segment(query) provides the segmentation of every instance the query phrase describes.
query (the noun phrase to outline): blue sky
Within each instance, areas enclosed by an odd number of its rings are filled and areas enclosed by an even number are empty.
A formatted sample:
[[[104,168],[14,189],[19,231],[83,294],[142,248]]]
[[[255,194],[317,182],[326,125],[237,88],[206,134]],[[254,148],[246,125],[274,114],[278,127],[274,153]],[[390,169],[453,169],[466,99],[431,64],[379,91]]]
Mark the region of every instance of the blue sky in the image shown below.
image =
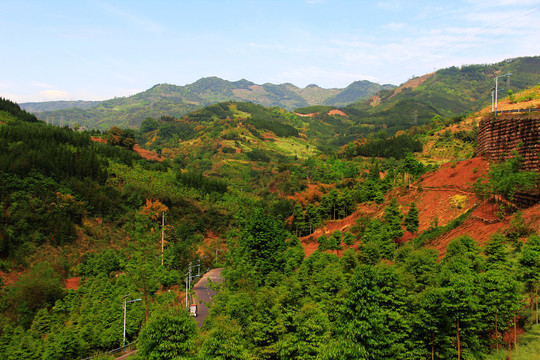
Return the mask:
[[[0,4],[0,32],[2,36],[0,62],[0,96],[19,102],[58,100],[99,100],[135,94],[159,83],[185,85],[205,76],[217,76],[234,82],[243,78],[259,84],[289,82],[301,87],[314,83],[325,88],[344,87],[357,79],[399,85],[410,78],[455,65],[493,63],[512,57],[540,55],[540,0],[501,0],[405,1],[317,0],[268,0],[116,1],[94,0],[88,1],[50,0],[46,1],[2,0]]]

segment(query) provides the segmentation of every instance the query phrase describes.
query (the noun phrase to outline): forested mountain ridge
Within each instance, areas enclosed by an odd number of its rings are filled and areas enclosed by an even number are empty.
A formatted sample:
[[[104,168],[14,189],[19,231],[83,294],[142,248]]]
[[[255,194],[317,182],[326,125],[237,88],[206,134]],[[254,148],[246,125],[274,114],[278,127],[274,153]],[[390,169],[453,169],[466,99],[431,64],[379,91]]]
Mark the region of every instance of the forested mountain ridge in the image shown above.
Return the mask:
[[[503,98],[509,90],[518,92],[540,83],[540,56],[509,59],[493,64],[464,65],[460,67],[455,66],[438,70],[434,73],[411,79],[397,88],[381,91],[371,99],[345,106],[342,110],[358,122],[380,118],[381,123],[390,120],[394,121],[398,118],[412,125],[425,123],[435,115],[446,117],[475,112],[491,103],[491,91],[495,86],[495,77],[500,75],[499,84],[499,97]],[[502,76],[510,73],[510,76]]]
[[[213,103],[225,101],[249,101],[268,107],[281,107],[289,110],[316,105],[325,105],[335,107],[344,106],[341,110],[347,114],[353,126],[344,131],[337,129],[336,145],[340,146],[366,134],[366,126],[386,130],[389,135],[416,125],[427,124],[434,115],[451,116],[478,110],[490,103],[495,76],[511,73],[510,77],[501,77],[501,89],[519,91],[536,84],[540,81],[540,57],[523,57],[503,61],[495,64],[469,65],[440,69],[432,75],[415,78],[396,89],[391,85],[380,85],[365,81],[354,82],[344,89],[324,89],[312,84],[302,89],[290,84],[268,84],[258,85],[246,80],[232,82],[215,77],[204,78],[185,86],[159,84],[146,91],[129,97],[107,100],[87,109],[77,108],[40,112],[39,117],[48,122],[60,125],[80,125],[84,128],[106,129],[112,126],[127,128],[137,128],[146,117],[157,118],[164,116],[181,117],[197,109]],[[377,92],[369,101],[362,100]],[[420,84],[417,79],[424,80]]]
[[[358,102],[341,108],[327,105],[316,105],[294,109],[295,115],[282,110],[283,117],[278,116],[280,110],[258,112],[256,117],[259,125],[264,122],[268,128],[269,124],[292,127],[318,150],[329,153],[343,146],[379,133],[383,136],[390,136],[409,129],[428,124],[435,118],[455,116],[478,110],[489,105],[491,100],[490,90],[493,86],[495,74],[513,74],[509,77],[501,78],[499,99],[506,97],[509,90],[516,93],[540,82],[540,56],[514,59],[491,65],[473,65],[444,69],[409,81],[396,89],[383,90],[367,101]],[[211,113],[220,106],[219,104],[185,115],[182,121],[169,122],[167,133],[183,132],[184,136],[179,136],[180,140],[186,140],[186,126],[191,128],[191,139],[197,137],[193,130],[203,119],[208,126],[212,118],[224,120],[228,116],[233,119],[231,114],[221,117]],[[156,149],[163,146],[163,132],[158,133],[154,142],[143,141]],[[348,91],[342,91],[337,98],[346,99]],[[318,89],[314,84],[304,90],[314,91]],[[207,83],[203,82],[198,88],[208,89]],[[197,128],[204,132],[206,125]],[[173,129],[183,125],[184,130]],[[353,89],[359,82],[350,85]],[[221,81],[224,88],[228,83]],[[175,144],[166,144],[169,148]]]
[[[21,108],[29,112],[33,113],[37,113],[47,111],[52,111],[66,109],[74,108],[87,109],[92,107],[100,103],[100,101],[86,101],[81,100],[77,101],[56,101],[34,102],[29,102],[20,104]]]
[[[74,106],[70,109],[65,108],[67,102],[48,102],[41,105],[35,103],[21,104],[22,108],[39,113],[40,118],[50,123],[74,126],[76,124],[89,128],[107,129],[112,126],[120,126],[126,128],[137,128],[146,117],[174,116],[180,117],[192,111],[214,103],[226,101],[249,101],[269,107],[280,107],[291,110],[295,108],[322,103],[337,106],[368,98],[379,90],[392,88],[392,85],[381,85],[366,81],[355,82],[344,89],[326,89],[311,85],[303,89],[291,84],[282,84],[278,85],[267,83],[260,85],[243,79],[238,81],[232,82],[216,77],[208,77],[184,86],[179,86],[168,84],[159,84],[143,92],[131,96],[112,99],[98,102],[93,106],[77,106],[77,102],[73,102]],[[56,106],[62,106],[55,111],[43,111]]]

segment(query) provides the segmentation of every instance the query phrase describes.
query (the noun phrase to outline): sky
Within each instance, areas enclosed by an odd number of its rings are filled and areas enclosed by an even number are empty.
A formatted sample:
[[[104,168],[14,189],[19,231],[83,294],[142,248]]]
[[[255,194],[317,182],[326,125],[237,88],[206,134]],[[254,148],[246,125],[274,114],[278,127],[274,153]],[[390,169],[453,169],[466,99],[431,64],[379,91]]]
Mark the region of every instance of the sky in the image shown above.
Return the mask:
[[[516,57],[540,55],[540,0],[454,0],[450,1],[386,0],[179,0],[175,1],[103,0],[0,0],[0,96],[18,102],[65,100],[102,100],[135,94],[160,83],[187,85],[203,77],[216,76],[231,81],[246,79],[255,83],[291,83],[302,88],[313,83],[324,88],[343,88],[357,80],[398,85],[415,76],[420,76],[442,68],[472,64],[489,64]]]

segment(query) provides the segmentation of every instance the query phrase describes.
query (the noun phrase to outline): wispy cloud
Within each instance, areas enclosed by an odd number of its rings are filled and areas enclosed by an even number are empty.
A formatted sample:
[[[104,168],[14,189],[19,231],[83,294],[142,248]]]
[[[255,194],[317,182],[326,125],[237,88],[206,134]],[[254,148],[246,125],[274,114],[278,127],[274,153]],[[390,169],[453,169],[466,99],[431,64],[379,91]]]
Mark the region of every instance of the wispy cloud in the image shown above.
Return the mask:
[[[299,84],[302,86],[313,83],[315,79],[321,83],[336,83],[336,78],[342,83],[337,86],[344,87],[352,82],[361,79],[376,81],[375,77],[359,72],[353,72],[343,71],[312,66],[306,67],[295,67],[284,71],[275,77],[274,82],[291,82],[295,84]]]
[[[469,0],[466,2],[476,5],[488,7],[492,8],[498,6],[519,6],[540,5],[540,0]]]
[[[402,23],[398,23],[392,22],[393,23],[386,24],[381,26],[381,28],[385,29],[394,30],[400,30],[406,27],[406,24]]]
[[[383,9],[386,10],[396,11],[401,9],[402,7],[402,2],[400,1],[380,1],[376,3],[378,7]]]
[[[71,99],[71,95],[67,92],[60,90],[44,90],[39,92],[38,93],[38,98],[42,101],[48,101],[65,100],[69,100]]]
[[[33,82],[32,81],[31,86],[41,88],[50,88],[51,86],[51,85],[44,83],[37,82]]]
[[[249,45],[251,48],[265,50],[272,50],[291,54],[306,53],[311,51],[311,50],[305,47],[295,46],[287,46],[282,44],[272,43],[267,44],[251,42]]]
[[[118,8],[108,2],[97,1],[93,3],[99,7],[107,13],[120,19],[131,24],[143,29],[148,32],[158,34],[163,33],[164,30],[162,25],[149,19],[142,16],[136,14],[130,13],[122,9]]]

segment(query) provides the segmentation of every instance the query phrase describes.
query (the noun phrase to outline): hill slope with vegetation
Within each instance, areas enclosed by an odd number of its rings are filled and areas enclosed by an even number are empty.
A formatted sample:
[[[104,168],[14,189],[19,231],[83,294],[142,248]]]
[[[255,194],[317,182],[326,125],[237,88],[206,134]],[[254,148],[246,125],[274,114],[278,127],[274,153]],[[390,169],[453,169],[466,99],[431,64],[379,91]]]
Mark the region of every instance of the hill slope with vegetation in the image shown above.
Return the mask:
[[[184,86],[179,86],[168,84],[159,84],[143,92],[127,97],[122,97],[95,103],[87,102],[61,102],[33,103],[21,104],[24,109],[39,114],[39,118],[49,123],[73,126],[78,125],[88,129],[107,129],[113,126],[120,126],[126,128],[137,128],[145,118],[167,116],[181,117],[192,111],[214,103],[226,101],[247,101],[270,107],[276,106],[291,110],[295,108],[322,103],[333,105],[341,105],[367,98],[374,94],[381,89],[392,88],[392,85],[381,85],[366,81],[357,82],[344,89],[325,89],[315,86],[309,86],[303,89],[290,84],[283,84],[277,85],[268,83],[259,85],[243,79],[238,81],[232,82],[215,77],[208,77]],[[73,104],[72,108],[67,108],[68,104]]]
[[[417,125],[426,124],[435,116],[449,117],[478,111],[491,103],[491,89],[495,87],[494,77],[511,73],[511,76],[502,76],[499,80],[499,98],[505,97],[508,91],[518,92],[538,84],[540,80],[540,56],[510,59],[494,64],[456,66],[439,70],[435,73],[412,79],[398,88],[382,91],[370,100],[359,102],[346,106],[342,109],[354,123],[385,126],[389,134]]]
[[[0,276],[0,358],[82,359],[122,345],[123,296],[142,300],[127,304],[127,342],[135,341],[139,358],[177,358],[400,359],[453,358],[459,353],[465,359],[501,355],[514,347],[514,332],[537,328],[538,307],[535,302],[540,262],[539,205],[518,211],[504,198],[509,171],[520,176],[509,185],[522,190],[538,184],[538,174],[519,172],[519,157],[499,164],[474,157],[479,116],[434,116],[428,122],[391,134],[371,124],[363,124],[367,135],[337,147],[333,131],[354,126],[354,119],[343,115],[328,115],[328,108],[311,117],[246,102],[220,102],[179,117],[144,118],[139,131],[114,127],[103,134],[50,126],[6,100],[0,99]],[[200,330],[185,309],[185,276],[189,265],[200,261],[202,270],[221,265],[225,282],[218,290],[209,318]],[[159,163],[147,161],[131,151],[136,139],[144,147],[158,152],[167,159]],[[80,282],[76,288],[66,289],[66,279]],[[524,351],[535,352],[533,340]]]

